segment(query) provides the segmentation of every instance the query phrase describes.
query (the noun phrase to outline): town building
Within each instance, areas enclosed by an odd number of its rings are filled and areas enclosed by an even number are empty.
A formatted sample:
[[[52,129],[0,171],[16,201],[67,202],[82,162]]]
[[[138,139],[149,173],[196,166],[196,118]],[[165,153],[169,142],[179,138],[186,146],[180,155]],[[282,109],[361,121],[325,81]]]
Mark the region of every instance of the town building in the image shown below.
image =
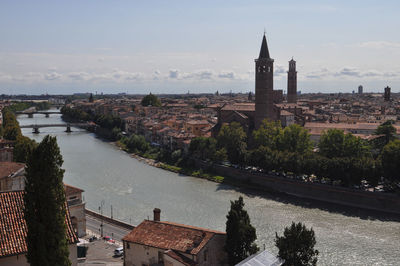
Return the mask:
[[[86,235],[86,225],[85,206],[85,202],[83,201],[82,194],[84,190],[70,185],[64,184],[65,193],[68,207],[70,214],[71,222],[72,226],[78,237],[82,237]]]
[[[25,164],[21,163],[11,162],[1,162],[0,165],[0,192],[4,191],[23,190],[25,187]]]
[[[27,226],[26,221],[24,218],[24,191],[9,191],[7,192],[0,192],[0,265],[9,266],[9,265],[26,266],[30,265],[27,261],[25,254],[27,253],[27,245],[26,241],[27,233]],[[66,231],[69,247],[69,256],[72,266],[77,266],[77,246],[78,238],[74,232],[68,211],[65,218]]]
[[[225,265],[227,257],[224,249],[226,233],[212,230],[169,222],[160,221],[160,209],[155,208],[154,211],[154,220],[145,220],[136,227],[127,235],[123,238],[124,258],[124,266],[160,265],[171,266],[194,265]]]
[[[255,103],[250,102],[244,103],[240,103],[226,104],[218,109],[218,121],[212,130],[212,136],[217,136],[219,131],[223,124],[229,124],[232,122],[239,122],[249,136],[252,131],[260,126],[263,120],[277,121],[281,120],[281,108],[277,106],[283,102],[283,90],[274,90],[273,81],[273,72],[274,59],[271,58],[269,51],[265,34],[264,34],[259,55],[259,56],[255,61]],[[289,62],[288,81],[288,102],[296,104],[297,99],[297,78],[296,63],[293,59]],[[282,118],[284,121],[287,118]],[[290,112],[288,109],[286,112]]]
[[[12,162],[13,160],[13,151],[14,141],[7,140],[3,139],[0,139],[0,162]],[[1,127],[1,122],[0,125]]]

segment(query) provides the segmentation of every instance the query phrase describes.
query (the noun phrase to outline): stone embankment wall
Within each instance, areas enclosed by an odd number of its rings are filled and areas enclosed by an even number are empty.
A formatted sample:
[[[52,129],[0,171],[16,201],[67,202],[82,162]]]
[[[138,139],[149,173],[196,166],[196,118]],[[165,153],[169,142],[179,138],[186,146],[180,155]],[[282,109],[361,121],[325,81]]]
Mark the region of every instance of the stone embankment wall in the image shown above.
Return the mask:
[[[134,226],[118,220],[110,218],[110,217],[102,215],[96,212],[92,211],[88,209],[85,209],[85,213],[88,215],[92,216],[99,219],[103,219],[105,222],[131,230],[134,229]]]
[[[304,182],[288,178],[263,174],[251,173],[247,171],[221,165],[212,164],[199,160],[195,160],[196,167],[206,169],[212,169],[216,174],[228,177],[254,187],[272,191],[281,192],[299,197],[354,207],[379,211],[396,214],[400,214],[400,196],[393,194],[387,193],[371,192],[342,187],[315,183]]]

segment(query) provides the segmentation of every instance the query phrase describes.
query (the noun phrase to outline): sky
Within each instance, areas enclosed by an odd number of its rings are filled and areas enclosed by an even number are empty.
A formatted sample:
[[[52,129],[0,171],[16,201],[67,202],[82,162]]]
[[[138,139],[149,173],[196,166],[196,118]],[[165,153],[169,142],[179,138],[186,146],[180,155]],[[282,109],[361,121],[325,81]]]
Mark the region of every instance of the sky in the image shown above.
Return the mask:
[[[254,91],[254,59],[258,57],[263,35],[265,31],[271,56],[274,60],[274,88],[286,91],[288,62],[292,57],[297,61],[298,87],[303,93],[318,92],[356,92],[358,85],[363,85],[365,92],[382,92],[385,86],[390,86],[393,92],[400,92],[400,1],[382,0],[291,1],[243,0],[161,1],[77,0],[61,1],[1,0],[0,8],[0,94],[68,94],[82,92],[143,94],[148,93],[169,93],[240,92]]]

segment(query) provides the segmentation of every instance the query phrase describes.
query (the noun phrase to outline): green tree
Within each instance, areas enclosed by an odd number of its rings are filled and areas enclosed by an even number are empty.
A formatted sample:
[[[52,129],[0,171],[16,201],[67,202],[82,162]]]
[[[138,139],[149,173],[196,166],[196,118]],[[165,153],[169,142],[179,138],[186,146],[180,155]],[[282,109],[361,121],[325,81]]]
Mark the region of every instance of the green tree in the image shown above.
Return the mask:
[[[400,181],[400,140],[394,140],[385,145],[380,156],[382,164],[382,166],[384,177],[394,181]]]
[[[330,129],[327,131],[323,132],[320,141],[318,145],[320,154],[329,158],[342,157],[369,157],[371,154],[370,147],[367,142],[358,137],[357,137],[350,133],[344,134],[343,130],[335,129]]]
[[[241,165],[245,163],[245,157],[247,144],[246,141],[246,134],[240,124],[236,122],[233,122],[229,125],[223,125],[221,128],[217,138],[217,143],[219,148],[225,148],[227,152],[229,161],[236,164],[241,164]]]
[[[315,238],[315,234],[312,228],[308,229],[301,223],[295,224],[293,221],[291,226],[284,229],[284,234],[280,238],[276,232],[275,244],[279,251],[278,257],[285,260],[284,265],[297,266],[301,266],[316,265],[319,252],[318,250],[314,249],[316,242]]]
[[[372,143],[375,149],[378,154],[382,151],[383,147],[389,143],[391,141],[396,139],[396,130],[394,126],[393,127],[394,121],[390,120],[389,120],[379,125],[374,134],[379,136],[372,141]]]
[[[249,256],[256,253],[259,249],[254,242],[257,238],[256,233],[256,229],[251,225],[249,216],[247,212],[244,208],[244,202],[242,197],[240,196],[238,200],[234,201],[231,201],[231,208],[227,216],[226,229],[226,238],[225,249],[228,255],[228,260],[230,265],[234,265],[243,260]]]
[[[159,107],[161,106],[161,102],[155,94],[154,96],[151,92],[150,94],[146,96],[142,99],[141,104],[143,106],[154,106]]]
[[[25,202],[25,208],[24,213],[27,225],[27,237],[26,239],[28,250],[26,257],[30,265],[43,265],[47,266],[56,265],[71,265],[68,257],[69,253],[66,231],[65,219],[66,213],[65,194],[63,184],[63,176],[64,170],[61,168],[63,160],[55,137],[46,136],[42,141],[32,152],[28,160],[26,168],[26,183],[24,200]]]
[[[280,138],[282,137],[283,131],[281,124],[279,121],[269,121],[266,119],[262,121],[262,123],[258,129],[253,131],[253,137],[255,144],[256,147],[263,146],[267,147],[274,150],[278,148],[280,141],[281,143]]]
[[[189,153],[193,156],[202,160],[211,160],[215,159],[217,148],[216,149],[217,142],[214,138],[200,137],[196,137],[191,140],[189,148]]]
[[[284,129],[278,149],[301,154],[311,151],[312,145],[308,131],[299,125],[293,124]]]
[[[13,153],[13,157],[14,161],[24,163],[26,163],[31,153],[36,146],[37,145],[35,141],[25,136],[18,136],[16,140],[14,147]]]

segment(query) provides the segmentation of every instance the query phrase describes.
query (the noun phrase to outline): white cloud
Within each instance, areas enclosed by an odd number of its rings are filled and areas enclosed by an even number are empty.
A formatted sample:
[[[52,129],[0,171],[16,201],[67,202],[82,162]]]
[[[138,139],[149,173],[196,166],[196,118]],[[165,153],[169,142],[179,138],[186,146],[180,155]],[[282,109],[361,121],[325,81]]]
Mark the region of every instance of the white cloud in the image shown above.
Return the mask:
[[[179,70],[173,69],[171,70],[169,70],[169,78],[172,79],[178,79],[180,75],[179,74]]]
[[[224,71],[222,72],[218,75],[219,78],[226,79],[231,79],[231,80],[235,79],[235,73],[231,71],[231,72]]]
[[[61,78],[62,76],[62,75],[54,71],[46,74],[45,75],[45,79],[48,80],[57,80]]]
[[[360,47],[367,48],[379,49],[396,48],[400,48],[400,42],[396,42],[380,41],[369,41],[367,42],[363,42],[357,45]]]

